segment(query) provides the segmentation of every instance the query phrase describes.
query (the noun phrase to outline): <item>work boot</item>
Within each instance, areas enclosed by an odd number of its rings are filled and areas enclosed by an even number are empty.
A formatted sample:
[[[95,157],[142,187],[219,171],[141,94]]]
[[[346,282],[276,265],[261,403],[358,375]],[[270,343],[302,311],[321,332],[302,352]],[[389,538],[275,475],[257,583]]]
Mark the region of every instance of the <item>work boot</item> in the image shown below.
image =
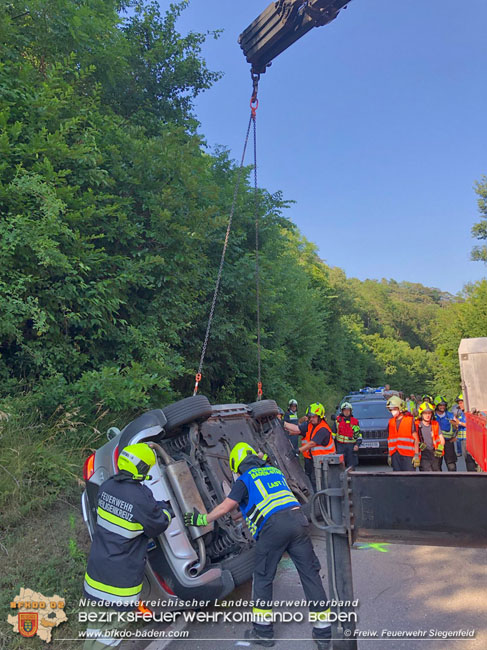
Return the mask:
[[[320,629],[319,632],[313,627],[312,633],[312,637],[315,642],[317,646],[318,650],[331,650],[331,625],[329,628],[325,628],[324,630]]]
[[[274,639],[270,637],[266,637],[260,636],[256,631],[254,627],[250,629],[246,630],[244,634],[244,638],[252,643],[260,645],[267,647],[274,647],[275,643]]]

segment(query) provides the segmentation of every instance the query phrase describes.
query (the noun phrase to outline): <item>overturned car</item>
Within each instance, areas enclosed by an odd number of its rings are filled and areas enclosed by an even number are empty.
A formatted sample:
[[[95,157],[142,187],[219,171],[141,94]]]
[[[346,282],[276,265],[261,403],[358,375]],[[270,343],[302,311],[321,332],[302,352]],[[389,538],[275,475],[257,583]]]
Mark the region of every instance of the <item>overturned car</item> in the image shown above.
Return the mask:
[[[184,527],[183,514],[196,508],[202,513],[210,511],[229,494],[233,481],[228,461],[231,448],[239,442],[246,442],[257,450],[267,454],[271,463],[283,471],[290,487],[302,504],[307,503],[311,495],[311,486],[277,417],[278,407],[272,399],[248,404],[211,405],[206,397],[198,395],[143,414],[120,431],[111,429],[111,440],[86,460],[83,472],[86,488],[82,496],[83,517],[92,538],[96,523],[97,496],[100,485],[117,471],[118,455],[125,446],[143,441],[149,443],[156,453],[158,461],[146,483],[156,499],[170,501],[175,514],[168,528],[148,545],[148,556],[141,600],[164,601],[169,608],[182,600],[211,600],[223,597],[251,578],[253,566],[254,541],[239,510],[233,511],[224,517],[203,527]]]

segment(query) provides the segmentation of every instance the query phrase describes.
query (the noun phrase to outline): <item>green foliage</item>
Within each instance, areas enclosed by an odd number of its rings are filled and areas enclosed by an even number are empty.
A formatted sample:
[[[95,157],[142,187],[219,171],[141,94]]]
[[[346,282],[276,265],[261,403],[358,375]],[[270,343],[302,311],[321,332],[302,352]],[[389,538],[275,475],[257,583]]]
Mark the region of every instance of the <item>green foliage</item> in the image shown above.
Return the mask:
[[[77,410],[90,421],[100,409],[129,414],[190,394],[201,349],[237,171],[225,150],[208,154],[197,131],[192,100],[220,77],[208,69],[200,54],[205,39],[218,33],[179,35],[176,21],[187,2],[172,5],[164,15],[154,1],[69,0],[15,0],[4,9],[0,26],[0,365],[0,399],[22,393],[30,407],[48,417],[61,405],[68,413]],[[319,399],[329,406],[341,394],[365,385],[390,383],[409,392],[428,389],[441,349],[433,356],[432,326],[447,307],[456,308],[451,295],[418,284],[348,279],[341,270],[328,267],[284,215],[287,204],[282,195],[260,190],[257,203],[260,217],[263,381],[266,395],[285,403],[292,394],[302,403]],[[247,168],[237,206],[201,387],[214,401],[253,400],[256,395],[256,339],[254,199]]]
[[[479,240],[487,240],[487,177],[483,176],[480,182],[475,183],[475,190],[479,198],[477,202],[480,215],[481,221],[475,224],[472,229],[472,235]],[[487,245],[475,246],[471,256],[472,260],[482,261],[487,264]]]
[[[474,284],[468,285],[463,289],[464,300],[449,306],[441,312],[435,325],[434,338],[436,345],[435,351],[437,359],[435,378],[438,390],[453,399],[458,393],[461,385],[458,358],[458,346],[462,338],[487,337],[487,279]]]

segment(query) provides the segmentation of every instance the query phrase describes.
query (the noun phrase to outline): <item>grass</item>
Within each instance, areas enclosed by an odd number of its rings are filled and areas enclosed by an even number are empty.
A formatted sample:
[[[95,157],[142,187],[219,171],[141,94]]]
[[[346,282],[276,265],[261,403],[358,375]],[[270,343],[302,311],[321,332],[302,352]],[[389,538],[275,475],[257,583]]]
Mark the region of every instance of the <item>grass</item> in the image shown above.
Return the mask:
[[[87,456],[104,442],[104,435],[100,431],[102,425],[115,424],[102,412],[91,427],[80,418],[77,410],[66,411],[60,407],[47,421],[34,411],[27,412],[19,401],[18,407],[9,409],[9,414],[0,412],[0,508],[2,523],[0,531],[0,560],[2,567],[0,580],[0,648],[12,650],[29,647],[34,650],[47,647],[37,636],[28,640],[14,633],[7,621],[11,600],[18,594],[21,587],[29,588],[48,596],[56,594],[65,599],[68,621],[52,631],[53,642],[58,649],[73,648],[73,642],[62,642],[60,638],[76,638],[78,631],[77,616],[79,600],[82,596],[82,584],[89,547],[89,537],[81,517],[80,498],[84,484],[82,480],[82,465]]]

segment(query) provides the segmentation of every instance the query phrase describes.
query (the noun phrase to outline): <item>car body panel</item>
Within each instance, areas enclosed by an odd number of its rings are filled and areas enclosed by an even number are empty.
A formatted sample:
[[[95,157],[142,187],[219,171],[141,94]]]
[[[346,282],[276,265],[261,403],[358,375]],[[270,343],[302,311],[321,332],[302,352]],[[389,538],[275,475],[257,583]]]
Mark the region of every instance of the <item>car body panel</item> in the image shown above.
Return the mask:
[[[151,478],[145,482],[157,500],[170,501],[175,514],[168,528],[149,544],[148,560],[142,599],[165,600],[170,609],[172,600],[189,597],[220,598],[231,592],[235,586],[251,578],[253,566],[254,541],[238,508],[202,531],[185,527],[183,521],[184,509],[191,509],[191,490],[196,490],[194,500],[209,511],[228,495],[234,480],[228,462],[229,452],[236,443],[244,441],[268,455],[272,463],[283,471],[291,488],[302,503],[306,504],[311,494],[311,486],[277,417],[273,416],[254,419],[250,408],[244,404],[213,405],[210,417],[202,422],[189,423],[167,436],[161,423],[162,417],[157,414],[146,418],[142,416],[128,425],[96,452],[93,474],[87,482],[82,498],[83,517],[92,538],[96,519],[97,494],[100,485],[115,472],[118,448],[141,441],[154,442],[162,448],[162,455],[150,472]],[[178,475],[176,468],[178,463],[191,488],[184,495],[179,484],[173,484]]]

